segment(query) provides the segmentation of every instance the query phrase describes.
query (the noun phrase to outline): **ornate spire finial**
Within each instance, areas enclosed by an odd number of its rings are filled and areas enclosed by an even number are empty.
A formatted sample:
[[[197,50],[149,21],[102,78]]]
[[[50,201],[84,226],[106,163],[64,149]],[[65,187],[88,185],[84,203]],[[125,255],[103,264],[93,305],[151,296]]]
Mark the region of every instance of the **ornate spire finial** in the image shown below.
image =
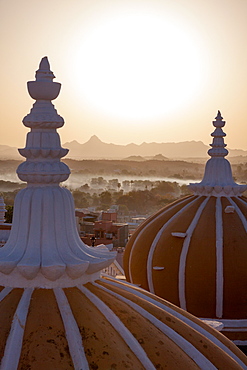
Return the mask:
[[[232,175],[231,166],[229,162],[225,158],[228,154],[228,150],[224,148],[227,146],[224,142],[224,138],[226,135],[221,128],[225,126],[225,120],[224,122],[219,109],[217,115],[212,123],[215,128],[214,132],[210,135],[213,137],[213,142],[209,145],[212,147],[208,151],[208,153],[211,157],[206,164],[204,176],[203,180],[199,183],[193,183],[188,186],[193,190],[195,194],[205,195],[224,196],[236,196],[241,194],[247,189],[247,185],[239,185],[234,182]]]
[[[217,116],[216,115],[215,119],[221,119],[222,121],[223,117],[221,115],[220,109],[219,111],[218,109]]]
[[[213,142],[209,145],[213,148],[209,149],[208,154],[212,157],[224,157],[228,155],[228,151],[229,150],[225,149],[226,145],[224,142],[224,138],[226,135],[221,128],[225,126],[225,121],[223,121],[223,117],[222,117],[220,112],[218,109],[218,113],[216,117],[215,116],[215,121],[213,121],[213,125],[215,128],[214,132],[210,135],[213,137]]]
[[[53,73],[50,69],[50,65],[47,57],[43,57],[40,63],[39,68],[36,72],[35,76],[37,81],[30,81],[27,83],[29,95],[35,100],[46,100],[50,101],[56,99],[58,96],[61,88],[61,84],[53,81],[55,77]]]
[[[50,65],[47,57],[43,57],[39,65],[39,69],[36,71],[36,75],[35,76],[37,81],[45,81],[50,80],[52,83],[52,81],[55,77],[53,73],[50,69]]]
[[[36,81],[28,82],[28,90],[32,98],[37,100],[30,112],[23,120],[24,125],[32,129],[27,135],[25,148],[19,150],[20,154],[27,159],[18,167],[17,172],[20,179],[27,182],[27,187],[18,193],[15,201],[12,228],[8,242],[0,250],[0,277],[3,285],[23,287],[44,287],[48,288],[72,286],[99,278],[100,270],[108,266],[115,258],[115,254],[106,249],[92,248],[86,245],[81,241],[76,227],[73,197],[68,190],[59,186],[60,182],[64,181],[69,177],[70,171],[67,165],[59,160],[67,154],[68,150],[61,147],[60,138],[56,130],[64,124],[63,118],[58,115],[51,101],[58,96],[61,84],[53,82],[54,75],[50,70],[48,59],[46,57],[41,60],[40,67],[36,74]]]

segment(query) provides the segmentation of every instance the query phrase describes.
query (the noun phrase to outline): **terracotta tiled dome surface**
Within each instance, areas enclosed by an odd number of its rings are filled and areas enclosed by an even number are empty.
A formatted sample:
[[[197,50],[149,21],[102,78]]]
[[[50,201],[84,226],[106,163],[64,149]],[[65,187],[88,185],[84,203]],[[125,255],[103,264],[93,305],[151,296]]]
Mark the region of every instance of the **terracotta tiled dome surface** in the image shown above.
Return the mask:
[[[29,185],[19,192],[15,200],[13,222],[10,236],[6,244],[0,250],[0,342],[1,370],[64,370],[72,369],[79,370],[165,369],[247,369],[247,358],[237,347],[221,334],[185,311],[138,287],[106,277],[101,277],[100,271],[114,260],[115,254],[108,251],[106,247],[89,247],[80,240],[76,227],[72,194],[58,184],[69,177],[69,168],[59,160],[67,153],[66,149],[61,148],[59,136],[55,130],[63,125],[63,119],[57,113],[50,101],[57,98],[61,85],[53,82],[54,75],[51,71],[47,58],[43,58],[36,74],[36,80],[28,83],[29,94],[36,100],[30,113],[23,120],[24,124],[32,129],[27,136],[26,147],[19,152],[27,159],[17,169],[18,176]]]
[[[238,185],[233,181],[230,164],[224,157],[227,153],[223,139],[224,134],[221,128],[225,124],[219,112],[213,124],[216,128],[213,134],[214,140],[209,153],[212,158],[207,162],[204,178],[201,183],[189,185],[195,194],[181,199],[164,208],[152,216],[138,228],[131,238],[126,247],[124,258],[124,266],[127,280],[134,283],[183,308],[201,318],[217,319],[224,323],[224,333],[238,344],[247,344],[247,338],[247,220],[247,199],[240,194],[247,189],[245,185]]]

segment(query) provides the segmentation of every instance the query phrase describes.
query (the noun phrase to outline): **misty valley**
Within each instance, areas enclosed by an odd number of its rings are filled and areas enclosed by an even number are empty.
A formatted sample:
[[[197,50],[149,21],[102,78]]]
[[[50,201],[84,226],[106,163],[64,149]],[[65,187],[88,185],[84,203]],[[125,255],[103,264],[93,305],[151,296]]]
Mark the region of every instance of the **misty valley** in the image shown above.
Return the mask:
[[[124,213],[139,214],[150,214],[156,211],[165,205],[180,197],[191,193],[186,185],[192,182],[201,182],[204,172],[204,163],[197,163],[184,161],[158,160],[85,160],[78,161],[70,159],[63,160],[71,168],[71,174],[68,180],[61,184],[71,190],[74,198],[76,208],[81,208],[92,207],[105,210],[114,204],[121,206]],[[6,206],[13,206],[15,197],[18,191],[27,185],[19,180],[16,174],[16,169],[21,162],[16,160],[2,160],[0,163],[0,191],[4,199]],[[247,179],[247,163],[237,163],[232,165],[234,179],[240,183],[246,183]]]

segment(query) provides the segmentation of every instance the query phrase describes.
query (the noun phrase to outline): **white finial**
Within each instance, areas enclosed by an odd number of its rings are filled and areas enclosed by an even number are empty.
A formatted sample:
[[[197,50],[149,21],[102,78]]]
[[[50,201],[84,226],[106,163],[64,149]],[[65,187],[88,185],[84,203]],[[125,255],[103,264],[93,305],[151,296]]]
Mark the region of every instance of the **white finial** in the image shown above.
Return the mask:
[[[69,177],[70,171],[67,165],[59,160],[67,154],[68,150],[61,147],[60,138],[56,130],[64,124],[63,118],[59,116],[50,100],[55,91],[58,95],[61,84],[52,82],[53,75],[46,57],[41,60],[36,81],[28,82],[29,91],[33,98],[37,99],[30,112],[23,120],[24,125],[32,129],[27,135],[25,148],[19,150],[20,154],[27,159],[17,168],[17,173],[20,179],[27,182],[27,187],[18,193],[15,200],[13,220],[10,236],[4,247],[0,248],[0,275],[2,285],[25,287],[68,287],[94,280],[100,276],[100,270],[108,266],[115,258],[115,254],[106,249],[92,248],[84,244],[79,237],[76,225],[74,204],[72,195],[68,190],[59,186],[60,182],[64,181]]]
[[[210,145],[212,148],[207,152],[211,157],[206,164],[205,171],[203,179],[200,183],[192,183],[188,186],[196,194],[203,195],[226,196],[236,196],[241,194],[247,189],[247,185],[239,185],[234,182],[232,175],[231,166],[229,162],[224,157],[228,155],[228,151],[225,147],[224,138],[226,135],[221,128],[225,126],[225,122],[222,117],[219,110],[214,122],[213,120],[213,125],[215,128],[214,132],[210,135],[213,137],[213,141]]]
[[[218,109],[218,113],[213,122],[214,127],[216,127],[214,131],[211,135],[213,138],[213,142],[209,145],[213,148],[208,150],[208,154],[212,157],[224,157],[228,155],[228,151],[229,150],[225,149],[226,145],[224,142],[224,138],[226,135],[221,128],[225,126],[225,121],[223,121],[223,119],[219,110]]]
[[[50,69],[50,65],[47,57],[43,57],[41,60],[39,67],[40,68],[36,71],[36,75],[35,76],[37,81],[45,81],[50,80],[52,83],[52,81],[55,77],[53,73]]]
[[[28,91],[31,97],[35,100],[48,100],[50,101],[56,99],[60,92],[61,84],[53,81],[55,77],[53,73],[50,69],[50,65],[47,57],[43,57],[40,63],[39,68],[36,72],[36,81],[30,81],[27,83],[28,87]]]

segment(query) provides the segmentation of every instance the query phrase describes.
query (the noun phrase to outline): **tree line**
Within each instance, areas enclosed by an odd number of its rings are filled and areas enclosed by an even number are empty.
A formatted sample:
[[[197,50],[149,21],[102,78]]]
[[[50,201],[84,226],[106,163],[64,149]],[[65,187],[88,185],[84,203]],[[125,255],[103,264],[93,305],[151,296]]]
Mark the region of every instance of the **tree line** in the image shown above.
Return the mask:
[[[190,193],[186,185],[180,185],[176,182],[162,181],[157,181],[153,182],[144,180],[137,180],[130,184],[123,184],[119,186],[119,182],[115,181],[115,187],[105,190],[96,192],[87,185],[86,189],[91,191],[85,191],[85,185],[71,192],[73,196],[76,208],[82,208],[95,207],[99,210],[107,210],[112,205],[116,205],[121,206],[121,208],[126,214],[130,213],[135,214],[150,214],[156,211],[168,203],[169,203],[180,197]],[[125,191],[123,190],[129,187],[129,190]]]
[[[186,185],[180,185],[176,182],[163,181],[135,180],[127,180],[120,183],[118,179],[104,180],[102,176],[91,180],[90,185],[85,184],[74,190],[69,188],[74,198],[75,208],[82,208],[95,207],[96,210],[107,210],[113,205],[118,205],[122,213],[127,214],[151,214],[174,200],[189,193],[189,191]],[[15,197],[18,192],[24,186],[20,186],[20,188],[13,191],[3,191],[1,194],[6,205],[7,212],[5,216],[7,222],[11,222]]]

